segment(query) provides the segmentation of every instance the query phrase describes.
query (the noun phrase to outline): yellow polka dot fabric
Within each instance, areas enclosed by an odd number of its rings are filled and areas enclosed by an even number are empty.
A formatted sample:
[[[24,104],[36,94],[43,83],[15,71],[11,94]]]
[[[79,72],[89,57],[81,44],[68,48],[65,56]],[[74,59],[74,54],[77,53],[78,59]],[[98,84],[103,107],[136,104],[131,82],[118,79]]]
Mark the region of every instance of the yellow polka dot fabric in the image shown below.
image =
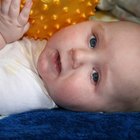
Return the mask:
[[[82,21],[88,20],[91,15],[92,17],[95,13],[95,8],[97,5],[99,1],[100,0],[33,0],[33,5],[31,11],[29,20],[30,24],[31,25],[29,30],[26,35],[30,37],[32,37],[36,39],[49,39],[55,32],[64,27],[70,25],[75,24]],[[22,8],[25,2],[25,0],[22,0],[22,3],[21,8]]]

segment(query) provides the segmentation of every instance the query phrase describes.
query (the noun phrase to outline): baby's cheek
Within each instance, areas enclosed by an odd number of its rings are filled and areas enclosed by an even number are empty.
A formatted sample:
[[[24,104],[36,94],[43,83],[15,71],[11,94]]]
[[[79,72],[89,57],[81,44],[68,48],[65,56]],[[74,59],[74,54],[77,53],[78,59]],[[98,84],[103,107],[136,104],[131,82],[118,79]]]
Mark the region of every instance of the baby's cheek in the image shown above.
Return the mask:
[[[54,92],[52,99],[53,97],[57,104],[58,103],[60,105],[65,106],[70,105],[75,103],[77,98],[78,98],[80,90],[80,87],[75,84],[71,82],[63,82],[60,84],[59,85],[55,90],[55,94]]]

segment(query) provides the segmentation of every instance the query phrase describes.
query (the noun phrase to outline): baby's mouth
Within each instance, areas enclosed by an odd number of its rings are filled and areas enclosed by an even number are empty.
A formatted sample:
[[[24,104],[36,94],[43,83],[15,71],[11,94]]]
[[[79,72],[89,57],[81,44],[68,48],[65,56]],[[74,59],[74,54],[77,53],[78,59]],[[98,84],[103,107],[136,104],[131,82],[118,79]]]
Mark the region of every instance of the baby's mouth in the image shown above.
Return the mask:
[[[57,51],[55,55],[55,68],[59,75],[61,72],[61,68],[62,70],[61,64],[61,60],[59,52]]]

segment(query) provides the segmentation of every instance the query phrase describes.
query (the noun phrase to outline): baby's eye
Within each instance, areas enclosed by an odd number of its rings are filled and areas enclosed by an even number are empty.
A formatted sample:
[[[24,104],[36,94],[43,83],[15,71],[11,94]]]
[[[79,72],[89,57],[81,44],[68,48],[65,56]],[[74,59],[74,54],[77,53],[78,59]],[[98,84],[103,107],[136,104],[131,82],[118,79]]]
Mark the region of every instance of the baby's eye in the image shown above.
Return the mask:
[[[91,74],[91,79],[96,85],[98,83],[99,79],[99,73],[95,70],[93,70]]]
[[[97,40],[95,36],[91,36],[89,43],[89,46],[92,48],[96,47]]]

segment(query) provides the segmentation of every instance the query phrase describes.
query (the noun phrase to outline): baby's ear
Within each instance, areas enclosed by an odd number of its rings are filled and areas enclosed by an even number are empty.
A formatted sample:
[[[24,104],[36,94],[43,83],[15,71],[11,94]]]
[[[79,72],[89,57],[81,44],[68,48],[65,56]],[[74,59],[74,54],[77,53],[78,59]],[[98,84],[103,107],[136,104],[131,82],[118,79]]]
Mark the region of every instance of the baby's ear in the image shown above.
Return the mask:
[[[116,2],[113,0],[100,0],[98,5],[96,6],[101,10],[106,10],[106,11],[110,10],[114,7]]]

